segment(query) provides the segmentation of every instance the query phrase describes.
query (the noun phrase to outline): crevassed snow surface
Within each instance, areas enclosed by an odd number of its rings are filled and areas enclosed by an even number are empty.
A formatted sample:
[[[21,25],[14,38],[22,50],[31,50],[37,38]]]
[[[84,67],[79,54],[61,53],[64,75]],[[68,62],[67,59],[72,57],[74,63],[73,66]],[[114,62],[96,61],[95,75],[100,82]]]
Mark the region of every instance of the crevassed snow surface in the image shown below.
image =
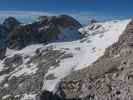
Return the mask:
[[[84,68],[87,67],[94,62],[100,57],[104,54],[106,48],[113,44],[113,43],[117,42],[119,37],[123,32],[130,20],[123,20],[121,21],[113,21],[101,23],[96,23],[92,26],[90,26],[90,25],[83,28],[79,29],[80,32],[84,34],[84,32],[86,33],[85,36],[86,36],[84,39],[80,40],[81,39],[78,40],[66,42],[59,42],[51,43],[45,46],[41,44],[36,45],[32,45],[27,47],[22,50],[18,51],[14,51],[9,49],[8,48],[6,56],[10,57],[16,54],[20,54],[24,56],[22,57],[29,56],[33,56],[35,53],[36,49],[40,48],[42,49],[46,49],[46,47],[52,46],[54,50],[61,50],[65,51],[66,54],[73,54],[73,57],[66,58],[61,60],[58,67],[54,68],[48,70],[47,74],[44,76],[44,80],[43,89],[51,91],[55,91],[54,90],[56,86],[60,81],[60,80],[68,75],[74,71],[76,71]],[[22,65],[12,73],[11,72],[11,77],[16,76],[16,77],[20,76],[24,74],[26,75],[36,73],[37,67],[36,69],[36,65],[34,65],[30,68],[28,68],[25,64],[28,60],[29,59],[24,59],[24,61],[23,65]],[[51,80],[47,80],[46,77],[52,74],[55,76],[55,79]],[[3,69],[2,64],[2,60],[0,63],[0,70],[2,70]],[[3,78],[2,76],[1,80]],[[28,95],[24,96],[27,97],[27,96]],[[18,69],[20,68],[21,70]]]

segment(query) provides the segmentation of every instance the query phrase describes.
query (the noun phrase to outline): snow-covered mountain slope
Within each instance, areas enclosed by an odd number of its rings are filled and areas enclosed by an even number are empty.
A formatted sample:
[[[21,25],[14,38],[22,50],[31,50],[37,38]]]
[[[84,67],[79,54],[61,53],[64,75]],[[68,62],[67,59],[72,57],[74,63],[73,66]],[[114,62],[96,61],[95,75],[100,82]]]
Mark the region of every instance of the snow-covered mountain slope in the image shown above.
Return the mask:
[[[31,97],[31,98],[36,96],[39,91],[46,90],[55,92],[56,88],[56,87],[60,81],[62,79],[75,71],[80,70],[87,67],[96,61],[99,57],[103,56],[106,48],[117,42],[120,36],[126,28],[127,24],[132,20],[128,19],[130,20],[112,21],[100,23],[94,23],[78,30],[83,34],[81,35],[85,36],[81,39],[73,41],[63,42],[59,42],[51,43],[47,45],[39,44],[27,46],[27,47],[19,51],[8,49],[6,54],[6,58],[0,62],[0,78],[1,82],[0,86],[3,87],[4,93],[0,95],[0,99],[3,98],[12,96],[12,92],[14,97],[17,96],[23,98],[25,98],[21,100],[26,100]],[[14,91],[10,91],[9,91],[11,84],[12,86]],[[7,80],[9,81],[4,81]],[[17,82],[19,83],[14,83]]]
[[[45,75],[47,76],[51,74],[54,74],[55,77],[57,77],[57,79],[51,80],[44,80],[44,85],[43,89],[46,89],[50,91],[53,91],[55,87],[56,83],[58,83],[60,80],[61,79],[74,71],[82,69],[86,67],[87,67],[94,62],[100,57],[104,54],[105,49],[114,43],[118,41],[120,35],[122,34],[130,20],[126,20],[122,21],[113,21],[102,23],[96,23],[91,26],[88,26],[79,30],[82,34],[84,30],[84,29],[88,36],[84,38],[85,40],[86,41],[80,40],[70,42],[58,43],[48,44],[51,45],[57,50],[61,50],[63,49],[68,53],[69,53],[73,55],[73,57],[66,59],[62,60],[58,68],[47,71],[49,72]],[[91,29],[89,28],[94,26],[95,28],[91,30]]]
[[[133,85],[133,60],[133,20],[131,20],[122,34],[119,38],[119,40],[112,45],[108,47],[105,51],[104,55],[102,56],[96,61],[88,67],[77,71],[72,73],[63,79],[60,83],[57,89],[58,91],[58,95],[62,95],[63,98],[64,96],[64,94],[66,99],[72,99],[72,98],[80,100],[118,100],[116,99],[123,100],[129,100],[133,97],[133,93],[132,89]]]

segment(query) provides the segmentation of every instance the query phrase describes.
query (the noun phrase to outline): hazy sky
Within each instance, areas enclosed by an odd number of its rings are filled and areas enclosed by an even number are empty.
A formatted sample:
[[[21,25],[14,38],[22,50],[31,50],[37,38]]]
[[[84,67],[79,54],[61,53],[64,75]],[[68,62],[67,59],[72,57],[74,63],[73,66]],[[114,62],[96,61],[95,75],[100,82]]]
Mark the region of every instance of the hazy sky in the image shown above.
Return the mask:
[[[56,14],[58,13],[61,14],[71,14],[78,17],[82,16],[82,20],[86,20],[88,15],[88,19],[89,17],[93,17],[101,19],[121,18],[127,18],[133,16],[133,0],[0,0],[0,11],[29,11],[44,12]]]

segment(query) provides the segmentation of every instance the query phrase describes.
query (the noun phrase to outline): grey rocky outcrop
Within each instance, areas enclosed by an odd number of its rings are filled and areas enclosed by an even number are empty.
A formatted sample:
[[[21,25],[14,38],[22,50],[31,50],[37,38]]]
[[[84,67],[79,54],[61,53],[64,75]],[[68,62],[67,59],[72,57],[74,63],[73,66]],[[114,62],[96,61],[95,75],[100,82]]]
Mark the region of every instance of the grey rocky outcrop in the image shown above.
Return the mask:
[[[4,23],[0,25],[0,59],[3,59],[5,56],[7,45],[6,40],[11,31],[17,27],[19,27],[17,26],[21,24],[15,19],[16,18],[10,17],[4,20],[6,21],[2,22]]]

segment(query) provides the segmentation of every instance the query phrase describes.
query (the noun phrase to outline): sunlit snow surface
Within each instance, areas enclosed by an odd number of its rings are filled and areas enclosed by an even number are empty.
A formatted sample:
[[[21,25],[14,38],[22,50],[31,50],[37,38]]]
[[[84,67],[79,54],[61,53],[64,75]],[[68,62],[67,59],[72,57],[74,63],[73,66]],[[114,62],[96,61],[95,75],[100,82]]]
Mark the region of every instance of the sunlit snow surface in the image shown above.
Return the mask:
[[[57,83],[63,78],[75,70],[79,70],[84,68],[87,67],[94,62],[100,57],[104,54],[106,48],[113,44],[114,43],[118,41],[119,37],[123,32],[127,25],[130,21],[131,20],[125,20],[121,21],[113,21],[101,23],[97,23],[98,25],[102,25],[102,28],[98,28],[100,29],[93,31],[95,30],[90,31],[88,28],[89,26],[82,28],[78,31],[85,31],[89,34],[85,41],[84,42],[80,42],[82,41],[80,40],[69,42],[65,42],[49,44],[49,45],[53,45],[55,49],[60,50],[64,48],[69,48],[68,53],[72,53],[74,56],[71,58],[65,59],[61,61],[60,66],[52,70],[49,70],[48,74],[47,72],[47,75],[54,74],[57,79],[51,80],[44,80],[44,84],[43,89],[50,90],[48,91],[52,91],[54,90]],[[76,49],[76,48],[80,48],[81,49]],[[98,32],[97,33],[97,34],[94,33]]]
[[[84,68],[87,67],[94,62],[100,57],[104,54],[106,48],[118,41],[120,35],[122,34],[130,20],[124,20],[120,21],[112,21],[101,23],[96,23],[93,28],[92,30],[91,27],[93,26],[87,26],[80,29],[78,30],[82,33],[86,32],[85,38],[73,41],[65,42],[59,42],[51,43],[47,45],[38,44],[34,45],[28,46],[22,50],[18,51],[16,51],[8,49],[7,50],[6,56],[10,57],[16,54],[20,54],[24,56],[22,57],[29,56],[33,56],[35,53],[36,49],[40,48],[42,49],[46,49],[46,47],[48,47],[52,46],[54,51],[55,50],[64,51],[68,54],[73,54],[73,57],[62,59],[61,60],[58,67],[50,69],[49,69],[47,73],[44,77],[44,83],[42,89],[45,90],[54,91],[54,90],[56,86],[60,81],[60,80],[73,72]],[[17,69],[12,73],[10,78],[14,76],[18,77],[22,75],[23,74],[27,75],[30,74],[34,74],[36,71],[36,65],[33,65],[33,67],[29,68],[24,64],[28,61],[28,59],[24,59],[24,63],[20,67],[21,70]],[[53,74],[56,78],[52,80],[47,80],[46,77],[51,74]],[[0,70],[4,69],[3,68],[2,63],[4,61],[0,61]],[[0,76],[0,80],[3,80],[4,77],[6,77],[6,75],[4,76]],[[27,94],[25,94],[25,98],[29,98]],[[32,98],[32,95],[29,96],[30,97],[31,96]]]

